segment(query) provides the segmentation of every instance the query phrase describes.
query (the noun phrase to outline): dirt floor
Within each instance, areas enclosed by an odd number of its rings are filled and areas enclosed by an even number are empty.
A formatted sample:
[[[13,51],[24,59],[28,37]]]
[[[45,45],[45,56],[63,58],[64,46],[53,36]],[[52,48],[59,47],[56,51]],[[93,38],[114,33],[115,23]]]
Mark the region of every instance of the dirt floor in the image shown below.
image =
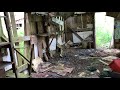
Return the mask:
[[[48,63],[50,64],[46,64],[46,69],[44,69],[44,72],[39,71],[42,70],[40,65],[39,64],[39,69],[37,73],[32,73],[31,77],[34,78],[100,78],[101,72],[103,72],[105,70],[110,70],[109,66],[106,65],[99,61],[99,60],[103,60],[108,62],[108,61],[119,57],[116,57],[116,54],[119,53],[119,50],[113,49],[100,50],[90,49],[80,49],[73,48],[65,50],[64,51],[64,56],[62,57],[57,56],[59,55],[54,56],[54,58],[50,59]],[[57,69],[56,69],[58,65],[59,69],[59,70]],[[61,68],[63,69],[60,70],[60,68]],[[66,71],[65,69],[66,67]],[[111,57],[108,57],[109,56]],[[62,71],[63,70],[65,71]]]

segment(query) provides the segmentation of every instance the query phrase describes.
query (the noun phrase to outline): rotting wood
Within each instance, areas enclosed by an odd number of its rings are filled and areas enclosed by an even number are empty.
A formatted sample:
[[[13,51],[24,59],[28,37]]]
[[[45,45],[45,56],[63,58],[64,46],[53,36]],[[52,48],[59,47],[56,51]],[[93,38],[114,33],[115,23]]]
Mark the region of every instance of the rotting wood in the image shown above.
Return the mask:
[[[13,42],[19,42],[26,41],[30,41],[30,36],[25,36],[21,37],[15,37],[13,38]]]
[[[70,30],[82,41],[84,40],[71,28],[69,28],[71,27],[67,25]]]
[[[2,37],[3,33],[2,25],[1,18],[0,19],[0,37],[1,37]],[[0,39],[0,42],[2,42],[1,38]]]
[[[45,37],[49,36],[48,33],[40,33],[42,34],[37,34],[37,36],[40,36],[43,37],[41,36]]]
[[[93,13],[93,39],[94,47],[92,48],[96,49],[96,40],[95,27],[95,13]]]
[[[15,12],[10,12],[11,23],[12,25],[13,36],[16,37],[18,37],[16,26],[15,18],[14,13]],[[22,59],[19,54],[15,54],[17,55],[17,60],[18,58],[17,62],[18,60],[18,66],[22,65]],[[15,41],[13,37],[13,41],[15,44],[15,46],[19,46],[19,42],[21,41],[17,40]],[[20,51],[20,49],[17,50]],[[15,39],[16,39],[17,38],[15,38]]]
[[[12,38],[12,34],[10,26],[11,26],[10,23],[9,15],[8,12],[4,12],[4,16],[5,14],[6,18],[4,18],[5,23],[8,34],[10,45],[10,51],[11,61],[13,62],[15,62],[14,50],[14,46]],[[13,72],[15,73],[15,76],[17,79],[18,75],[16,71],[16,64],[14,63],[12,65]]]
[[[15,46],[13,47],[16,49],[23,49],[27,48],[27,47]]]
[[[29,36],[31,31],[29,20],[29,13],[24,12],[24,34],[25,36]],[[28,41],[25,41],[24,44],[24,46],[28,48],[25,48],[24,52],[25,57],[29,58],[30,56],[29,51],[30,45]],[[24,63],[27,63],[25,60]]]
[[[31,51],[30,55],[31,53],[30,60],[29,71],[29,75],[31,75],[32,69],[32,62],[33,56],[34,44],[32,44],[31,47]]]
[[[48,57],[50,57],[49,48],[49,36],[47,36],[46,38],[45,36],[46,48],[46,52],[44,54],[46,60],[48,61]],[[48,17],[44,16],[42,18],[43,27],[44,33],[48,33],[47,30],[47,26],[44,24],[47,22],[47,18]]]
[[[8,42],[8,38],[7,38],[4,36],[1,37],[1,39],[4,39],[2,40]]]
[[[108,66],[109,64],[101,60],[99,60],[100,62]]]
[[[18,73],[23,71],[27,69],[28,69],[28,64],[26,64],[28,63],[24,64],[19,67],[17,67],[17,71]]]
[[[28,59],[23,55],[16,49],[14,47],[14,50],[22,56],[26,61],[30,63],[30,60]]]

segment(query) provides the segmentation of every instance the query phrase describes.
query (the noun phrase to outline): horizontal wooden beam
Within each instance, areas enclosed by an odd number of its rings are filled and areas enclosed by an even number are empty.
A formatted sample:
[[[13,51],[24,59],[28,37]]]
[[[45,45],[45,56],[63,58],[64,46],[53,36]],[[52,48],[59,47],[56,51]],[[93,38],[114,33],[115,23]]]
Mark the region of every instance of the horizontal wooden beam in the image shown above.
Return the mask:
[[[21,37],[13,37],[13,41],[14,43],[19,42],[26,41],[30,41],[30,36],[25,36]],[[5,40],[5,41],[9,41],[7,40],[9,39],[3,36],[1,38]]]
[[[38,36],[42,36],[40,37],[44,36],[43,37],[49,36],[48,33],[42,33],[40,34],[35,34]]]
[[[30,41],[30,36],[25,36],[21,37],[14,37],[13,40],[14,44],[16,42],[29,41]]]
[[[15,46],[13,47],[16,49],[23,49],[27,48],[27,47]]]
[[[70,31],[74,33],[82,42],[83,40],[72,28],[67,24],[66,24]]]

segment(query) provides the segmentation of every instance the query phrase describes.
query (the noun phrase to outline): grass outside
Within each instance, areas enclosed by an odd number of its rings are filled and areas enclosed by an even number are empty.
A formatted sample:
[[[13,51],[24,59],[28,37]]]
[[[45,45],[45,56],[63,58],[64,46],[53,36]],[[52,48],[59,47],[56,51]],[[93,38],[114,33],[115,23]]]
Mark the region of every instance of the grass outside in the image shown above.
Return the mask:
[[[18,37],[20,37],[24,36],[24,31],[25,30],[21,29],[17,31]],[[19,42],[19,46],[22,47],[24,47],[24,40],[23,42]],[[24,56],[24,49],[22,48],[21,47],[20,51]]]
[[[108,31],[104,29],[105,28],[97,27],[96,34],[97,35],[96,38],[96,43],[98,47],[101,47],[106,44],[111,42],[112,38],[112,35],[108,33],[110,32],[106,32]]]

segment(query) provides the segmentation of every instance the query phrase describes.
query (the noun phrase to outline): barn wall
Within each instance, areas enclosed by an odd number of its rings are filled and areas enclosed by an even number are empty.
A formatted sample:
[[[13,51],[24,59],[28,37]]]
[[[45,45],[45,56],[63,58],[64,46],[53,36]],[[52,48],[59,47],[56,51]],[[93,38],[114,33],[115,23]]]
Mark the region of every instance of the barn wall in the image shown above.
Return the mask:
[[[90,35],[91,35],[91,32],[92,32],[93,35],[94,33],[93,34],[94,28],[94,13],[86,13],[82,15],[83,24],[82,26],[81,18],[80,14],[79,16],[74,16],[70,17],[66,20],[66,24],[68,25],[75,31],[79,34],[79,36],[83,37],[87,37],[85,36],[89,34]],[[74,40],[78,40],[76,39],[72,38],[76,36],[71,32],[67,26],[66,25],[66,30],[65,28],[66,34],[66,42],[70,40],[73,42],[77,42]],[[90,29],[88,28],[88,24],[92,24],[93,25],[92,29]],[[91,36],[92,37],[88,37],[91,38],[93,42],[90,43],[93,44],[94,42],[93,37],[94,35]],[[82,42],[80,41],[80,39],[78,43]],[[86,42],[87,44],[90,42]],[[84,35],[81,34],[82,32],[83,34]],[[90,33],[89,31],[90,31],[91,31]],[[92,47],[94,47],[93,45]]]

